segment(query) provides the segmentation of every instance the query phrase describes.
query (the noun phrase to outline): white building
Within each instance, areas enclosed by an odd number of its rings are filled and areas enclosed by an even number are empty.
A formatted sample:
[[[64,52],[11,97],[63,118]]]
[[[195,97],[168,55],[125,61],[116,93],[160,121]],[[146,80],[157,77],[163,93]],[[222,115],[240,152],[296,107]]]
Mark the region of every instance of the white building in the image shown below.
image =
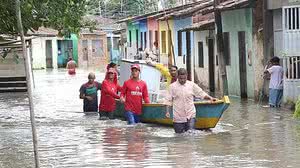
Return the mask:
[[[57,39],[58,41],[57,33],[59,33],[55,30],[47,28],[39,28],[39,30],[33,33],[31,32],[27,33],[30,35],[36,36],[35,38],[31,40],[32,51],[33,67],[35,69],[36,69],[57,68],[57,58],[58,52]]]
[[[272,13],[273,21],[274,56],[279,56],[282,60],[283,66],[285,71],[284,76],[284,93],[283,98],[284,102],[293,101],[297,100],[297,99],[300,94],[300,1],[296,0],[280,0],[276,1],[272,0],[268,0],[268,8]]]

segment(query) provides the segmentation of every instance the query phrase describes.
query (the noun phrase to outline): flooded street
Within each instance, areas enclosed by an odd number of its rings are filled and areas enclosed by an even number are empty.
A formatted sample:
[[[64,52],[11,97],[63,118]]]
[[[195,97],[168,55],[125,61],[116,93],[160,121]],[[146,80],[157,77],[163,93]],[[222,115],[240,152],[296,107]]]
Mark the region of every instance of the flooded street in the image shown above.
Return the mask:
[[[64,70],[53,71],[35,71],[35,80],[34,102],[38,136],[41,167],[50,168],[61,168],[68,167],[73,168],[124,167],[206,167],[210,168],[221,167],[276,167],[300,167],[300,121],[294,120],[291,111],[263,108],[251,101],[246,102],[231,98],[231,104],[229,108],[224,114],[217,127],[210,132],[198,131],[181,135],[176,135],[172,128],[146,124],[139,124],[133,127],[120,120],[100,121],[97,115],[86,115],[82,113],[82,102],[79,98],[79,89],[81,84],[86,82],[88,72],[80,71],[74,77],[68,76]],[[29,168],[34,167],[33,149],[28,102],[25,93],[0,93],[0,168]],[[96,73],[96,81],[103,81],[104,74]]]

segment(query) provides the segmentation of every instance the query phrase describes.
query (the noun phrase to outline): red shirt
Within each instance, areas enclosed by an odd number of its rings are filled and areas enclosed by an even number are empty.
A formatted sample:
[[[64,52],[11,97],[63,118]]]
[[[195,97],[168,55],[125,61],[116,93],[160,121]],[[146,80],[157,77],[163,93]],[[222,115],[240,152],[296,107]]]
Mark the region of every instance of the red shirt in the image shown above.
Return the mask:
[[[130,79],[126,81],[125,80],[123,87],[121,97],[125,97],[125,110],[128,111],[132,112],[138,115],[140,115],[142,112],[142,101],[143,99],[145,103],[150,103],[149,99],[148,94],[147,86],[145,82],[141,80],[137,81],[133,80],[134,79]]]
[[[118,90],[119,91],[121,91],[121,87],[117,84],[108,80],[109,79],[105,79],[102,84],[101,93],[101,98],[99,107],[99,111],[108,112],[113,112],[116,108],[116,104],[115,99],[119,99],[121,97],[117,95]]]

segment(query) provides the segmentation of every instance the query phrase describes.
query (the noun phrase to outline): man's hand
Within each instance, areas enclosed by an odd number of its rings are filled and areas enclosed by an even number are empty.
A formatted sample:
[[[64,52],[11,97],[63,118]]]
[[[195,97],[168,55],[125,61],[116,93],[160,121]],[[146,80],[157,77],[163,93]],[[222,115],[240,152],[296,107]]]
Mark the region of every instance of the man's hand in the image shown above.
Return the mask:
[[[210,101],[213,102],[217,101],[217,98],[211,97],[210,96]]]
[[[90,96],[85,96],[85,97],[88,101],[92,101],[94,99]]]
[[[120,97],[120,101],[121,103],[125,103],[125,98],[124,97]]]
[[[170,118],[170,113],[168,112],[166,112],[165,116],[167,117],[165,118]]]

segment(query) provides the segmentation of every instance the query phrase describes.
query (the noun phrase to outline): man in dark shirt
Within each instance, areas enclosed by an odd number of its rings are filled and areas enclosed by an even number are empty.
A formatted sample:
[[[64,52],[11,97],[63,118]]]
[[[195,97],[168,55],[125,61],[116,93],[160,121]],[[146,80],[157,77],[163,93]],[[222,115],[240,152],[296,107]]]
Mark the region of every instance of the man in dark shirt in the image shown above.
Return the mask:
[[[98,110],[98,98],[97,91],[100,90],[101,90],[101,83],[94,81],[95,79],[95,74],[93,73],[89,73],[88,78],[88,82],[84,84],[80,87],[80,99],[83,99],[83,111],[86,112],[97,112]]]

